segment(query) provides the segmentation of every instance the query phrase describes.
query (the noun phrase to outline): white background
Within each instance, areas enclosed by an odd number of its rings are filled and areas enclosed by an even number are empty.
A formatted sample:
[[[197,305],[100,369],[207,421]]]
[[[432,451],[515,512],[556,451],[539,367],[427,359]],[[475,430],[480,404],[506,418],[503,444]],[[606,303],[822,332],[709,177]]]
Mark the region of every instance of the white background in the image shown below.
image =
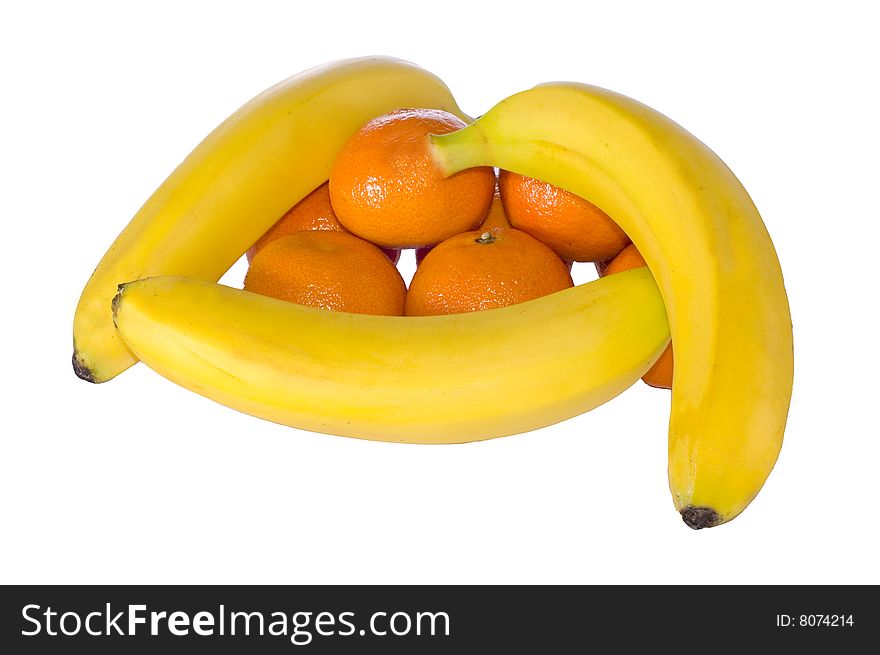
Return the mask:
[[[703,3],[405,2],[384,1],[352,8],[336,3],[141,3],[20,3],[0,19],[3,276],[3,373],[0,582],[197,583],[471,582],[878,583],[878,381],[877,312],[878,167],[877,35],[863,3],[730,3],[726,10]],[[590,414],[526,435],[464,446],[426,447],[373,443],[301,432],[241,415],[172,385],[141,365],[100,387],[80,382],[70,369],[72,315],[82,287],[107,246],[158,184],[204,135],[248,98],[282,78],[327,60],[386,53],[416,62],[445,79],[466,112],[477,116],[503,97],[545,80],[576,80],[605,86],[644,101],[681,123],[712,147],[735,171],[758,204],[779,252],[793,311],[796,346],[796,384],[785,445],[775,471],[750,509],[729,525],[696,533],[686,528],[672,508],[665,470],[669,394],[639,385]],[[240,266],[226,279],[240,282]]]

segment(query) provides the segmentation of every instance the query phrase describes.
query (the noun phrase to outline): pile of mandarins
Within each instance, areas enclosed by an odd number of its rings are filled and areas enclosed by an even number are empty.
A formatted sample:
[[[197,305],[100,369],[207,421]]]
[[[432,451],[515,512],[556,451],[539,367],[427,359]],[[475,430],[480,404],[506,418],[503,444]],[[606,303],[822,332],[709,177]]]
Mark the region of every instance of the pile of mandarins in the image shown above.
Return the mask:
[[[548,183],[490,167],[469,169],[443,179],[429,153],[429,135],[450,133],[466,126],[458,117],[440,110],[408,109],[389,113],[365,124],[345,145],[335,160],[329,179],[291,209],[247,252],[249,267],[243,288],[256,293],[324,309],[368,314],[424,316],[485,310],[515,304],[572,287],[571,262],[595,262],[600,275],[607,275],[646,265],[635,247],[608,214],[586,200]],[[671,388],[672,356],[671,345],[643,379],[652,386]],[[396,266],[402,249],[416,248],[417,269],[408,289]]]

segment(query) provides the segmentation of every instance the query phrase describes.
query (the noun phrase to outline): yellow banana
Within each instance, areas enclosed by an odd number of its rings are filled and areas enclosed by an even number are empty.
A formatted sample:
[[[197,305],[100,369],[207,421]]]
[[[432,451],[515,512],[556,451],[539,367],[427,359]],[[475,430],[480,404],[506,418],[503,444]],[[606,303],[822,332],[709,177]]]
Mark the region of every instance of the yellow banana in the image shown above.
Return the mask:
[[[223,404],[258,417],[307,430],[375,440],[420,443],[453,443],[500,437],[549,425],[594,408],[615,396],[639,379],[669,342],[669,334],[663,302],[649,271],[642,269],[613,276],[510,307],[466,314],[423,317],[390,317],[334,312],[298,305],[192,278],[155,277],[123,285],[113,304],[119,335],[138,358],[169,380]]]
[[[750,197],[735,176],[709,148],[667,117],[629,98],[588,85],[556,83],[543,85],[504,100],[464,130],[434,138],[435,156],[447,175],[472,166],[491,165],[556,184],[597,204],[621,225],[644,256],[664,297],[676,353],[669,435],[669,480],[675,506],[690,527],[697,529],[726,522],[738,515],[757,494],[774,465],[780,449],[792,390],[793,358],[791,319],[781,271],[770,237]]]
[[[153,275],[184,275],[215,281],[290,207],[328,178],[332,162],[344,142],[368,120],[402,106],[444,109],[463,117],[447,87],[438,78],[412,64],[388,58],[365,58],[339,62],[312,69],[273,86],[244,105],[207,136],[146,202],[104,256],[82,293],[74,319],[74,369],[80,377],[93,382],[107,381],[137,361],[119,339],[112,324],[111,305],[118,284]]]

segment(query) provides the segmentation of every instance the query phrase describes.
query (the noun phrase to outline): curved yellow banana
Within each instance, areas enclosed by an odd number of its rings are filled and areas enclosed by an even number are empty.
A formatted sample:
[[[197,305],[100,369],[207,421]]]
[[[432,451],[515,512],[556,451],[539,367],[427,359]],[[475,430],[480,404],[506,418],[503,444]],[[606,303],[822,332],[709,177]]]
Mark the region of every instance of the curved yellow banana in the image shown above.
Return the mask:
[[[663,303],[650,272],[644,269],[613,276],[510,307],[466,314],[425,317],[391,317],[344,313],[306,307],[191,278],[157,277],[123,285],[113,305],[119,334],[139,359],[171,381],[242,412],[283,424],[314,431],[376,440],[421,443],[453,443],[500,437],[549,425],[589,410],[614,397],[639,379],[668,343],[669,335]]]
[[[586,198],[601,207],[621,225],[644,256],[663,294],[676,350],[669,437],[669,479],[675,505],[691,528],[711,527],[736,517],[760,490],[780,451],[792,388],[793,362],[791,319],[780,267],[771,240],[751,199],[736,177],[710,149],[674,122],[643,104],[598,87],[555,82],[512,96],[459,132],[433,138],[438,162],[448,175],[470,166],[491,165],[550,182]]]
[[[337,62],[306,71],[264,91],[235,112],[198,145],[143,206],[105,254],[82,293],[74,319],[74,368],[79,376],[92,382],[104,382],[137,362],[113,329],[110,304],[119,284],[152,275],[185,275],[216,281],[283,213],[329,177],[330,164],[345,141],[368,120],[394,109],[404,107],[438,108],[463,116],[446,86],[435,76],[411,64],[394,59],[374,57]]]

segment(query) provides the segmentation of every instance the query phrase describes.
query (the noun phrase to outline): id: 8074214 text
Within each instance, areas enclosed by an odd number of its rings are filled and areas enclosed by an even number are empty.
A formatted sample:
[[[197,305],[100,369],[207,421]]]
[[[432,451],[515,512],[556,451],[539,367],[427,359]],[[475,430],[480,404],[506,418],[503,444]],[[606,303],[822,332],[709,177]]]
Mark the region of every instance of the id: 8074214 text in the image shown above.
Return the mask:
[[[798,615],[782,614],[776,614],[776,627],[854,627],[854,619],[852,614],[802,614]]]

